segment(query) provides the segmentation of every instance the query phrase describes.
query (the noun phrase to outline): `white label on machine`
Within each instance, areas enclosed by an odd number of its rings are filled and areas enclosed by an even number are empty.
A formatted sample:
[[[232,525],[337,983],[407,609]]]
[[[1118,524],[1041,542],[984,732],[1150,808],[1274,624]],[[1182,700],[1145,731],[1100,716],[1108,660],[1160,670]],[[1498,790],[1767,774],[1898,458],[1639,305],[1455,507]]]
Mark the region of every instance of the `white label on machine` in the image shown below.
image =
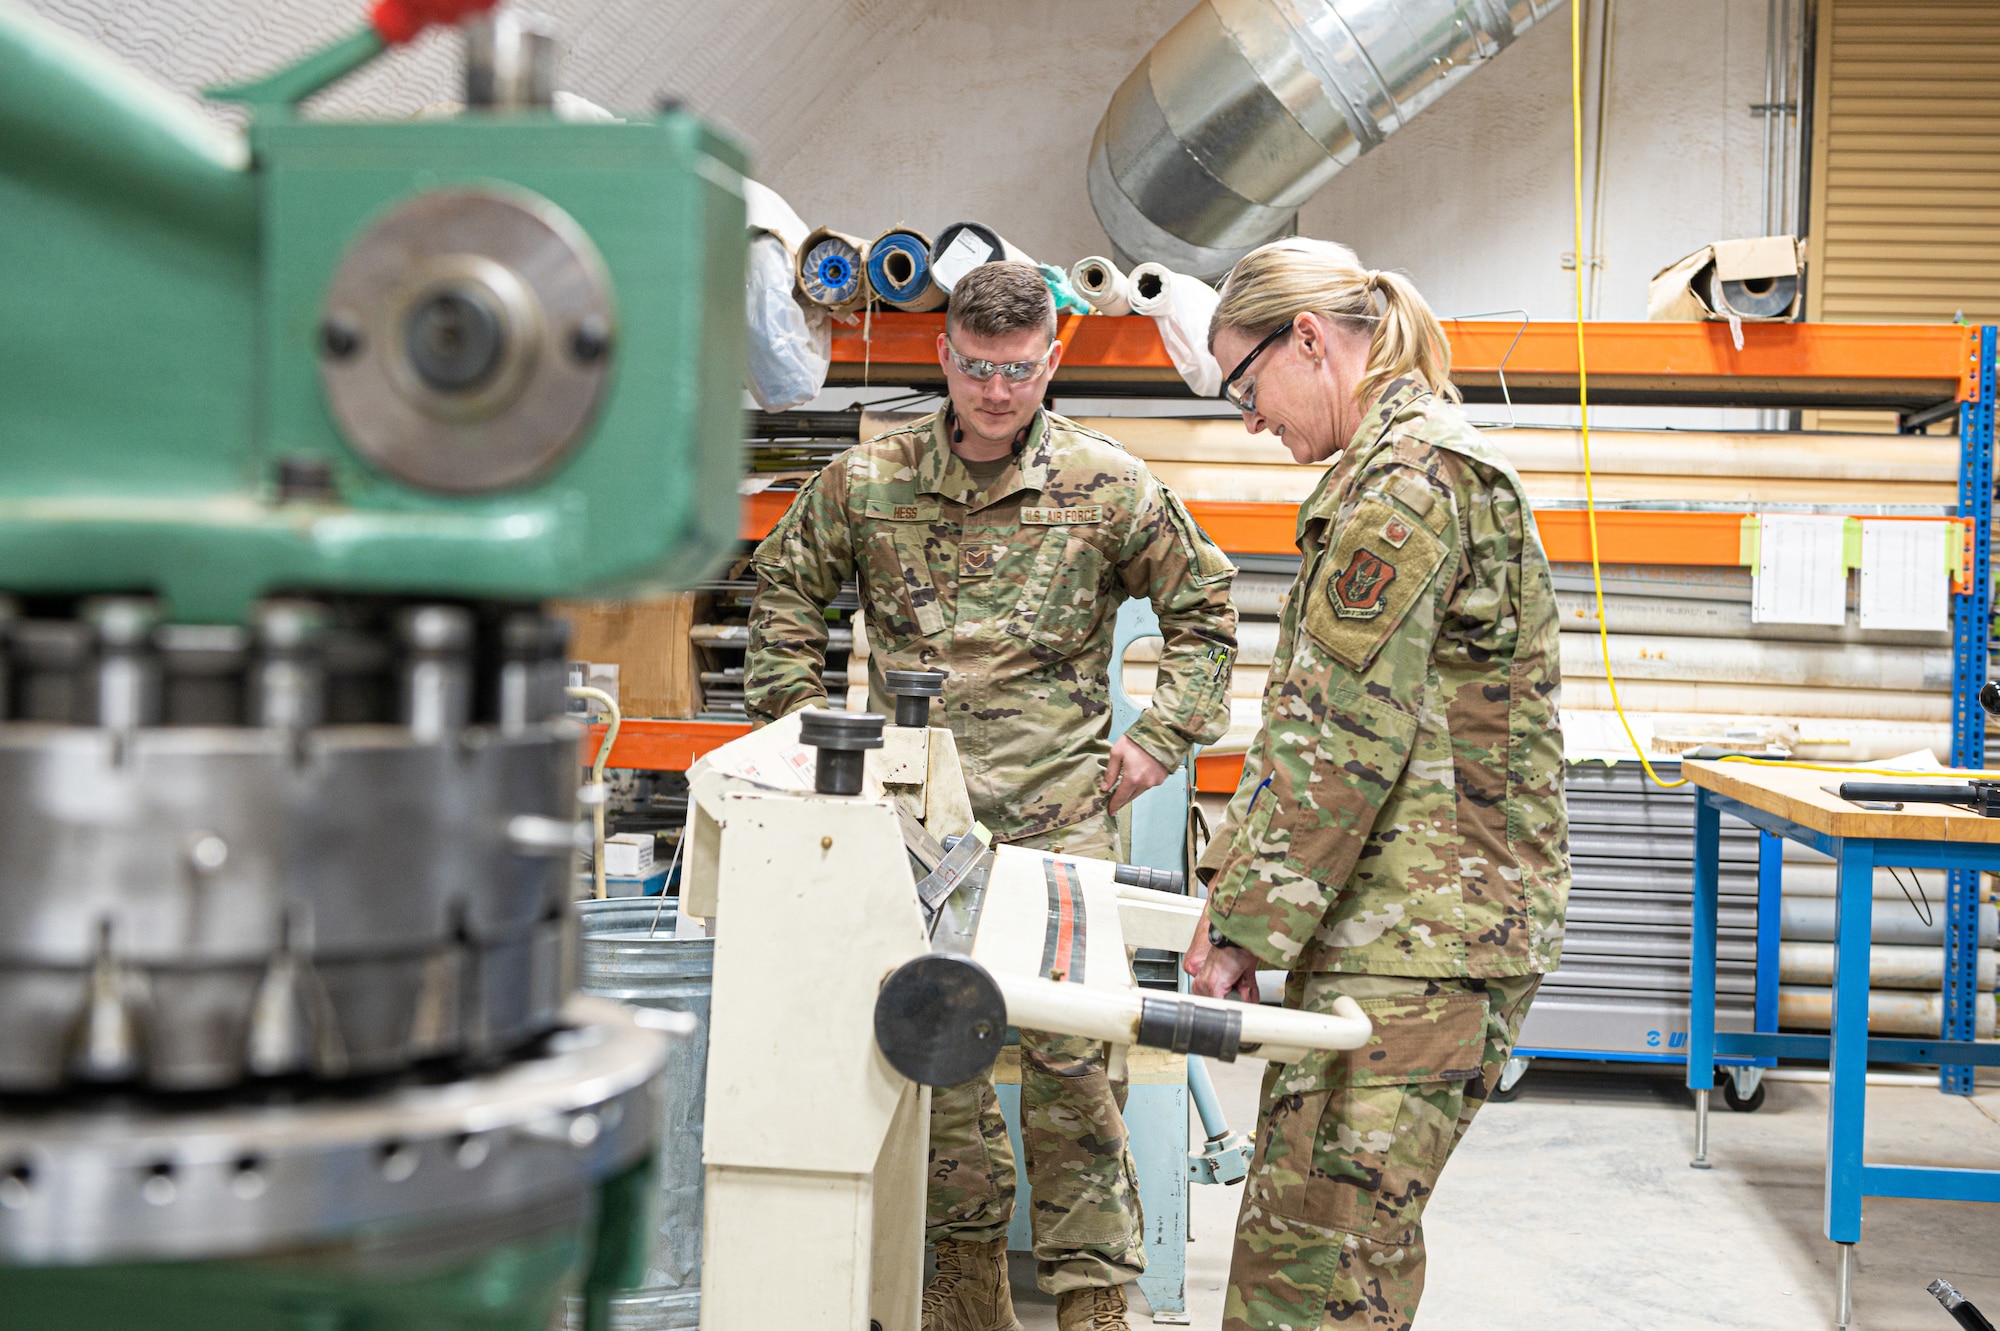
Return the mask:
[[[1846,569],[1844,550],[1845,517],[1759,514],[1759,557],[1753,573],[1752,620],[1756,623],[1789,623],[1839,626],[1845,623]]]
[[[1949,627],[1949,581],[1946,563],[1947,522],[1866,520],[1861,523],[1862,543],[1859,620],[1862,629],[1947,631]]]
[[[994,258],[994,249],[970,229],[962,229],[932,267],[933,279],[941,286],[948,290],[973,269]]]

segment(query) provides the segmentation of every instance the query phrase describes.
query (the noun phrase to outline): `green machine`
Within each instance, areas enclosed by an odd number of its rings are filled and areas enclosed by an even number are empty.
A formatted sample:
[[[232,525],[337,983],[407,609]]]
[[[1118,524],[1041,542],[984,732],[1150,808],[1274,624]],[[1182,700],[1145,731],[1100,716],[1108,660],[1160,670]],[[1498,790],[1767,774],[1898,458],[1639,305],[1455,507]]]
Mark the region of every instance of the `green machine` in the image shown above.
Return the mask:
[[[745,241],[740,152],[677,108],[627,120],[566,122],[551,111],[553,38],[479,0],[379,0],[367,27],[259,83],[210,94],[248,107],[247,132],[229,132],[51,24],[0,3],[0,919],[0,1318],[8,1327],[543,1331],[562,1310],[602,1327],[609,1293],[643,1279],[660,1065],[680,1030],[577,995],[572,910],[579,734],[565,716],[566,642],[544,599],[687,586],[721,560],[735,538]],[[461,22],[467,50],[465,110],[443,116],[346,124],[299,115],[298,103],[434,22]]]

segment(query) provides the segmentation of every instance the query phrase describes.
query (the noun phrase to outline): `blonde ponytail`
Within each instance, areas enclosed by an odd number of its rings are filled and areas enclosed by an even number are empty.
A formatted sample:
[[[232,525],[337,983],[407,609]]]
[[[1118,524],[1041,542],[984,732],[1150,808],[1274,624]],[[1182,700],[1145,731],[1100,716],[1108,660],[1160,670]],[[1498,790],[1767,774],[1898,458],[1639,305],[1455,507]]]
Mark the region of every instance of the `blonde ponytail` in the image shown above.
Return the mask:
[[[1441,326],[1414,284],[1398,273],[1363,269],[1351,249],[1333,242],[1303,238],[1288,238],[1258,247],[1237,263],[1223,283],[1207,337],[1211,351],[1219,331],[1230,327],[1261,339],[1302,312],[1313,311],[1354,331],[1369,331],[1371,339],[1365,372],[1356,389],[1357,401],[1367,404],[1389,383],[1405,376],[1419,379],[1440,395],[1458,401],[1459,393],[1450,381],[1450,348]]]

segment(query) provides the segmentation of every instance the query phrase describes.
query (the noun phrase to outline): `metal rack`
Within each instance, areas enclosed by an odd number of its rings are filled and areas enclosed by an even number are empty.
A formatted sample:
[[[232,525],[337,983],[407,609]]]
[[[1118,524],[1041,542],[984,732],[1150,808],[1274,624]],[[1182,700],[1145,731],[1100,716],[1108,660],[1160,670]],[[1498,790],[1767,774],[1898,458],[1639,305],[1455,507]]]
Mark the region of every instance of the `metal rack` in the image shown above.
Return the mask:
[[[1723,324],[1594,323],[1585,326],[1592,402],[1607,405],[1884,409],[1896,411],[1906,431],[1958,412],[1962,455],[1959,513],[1972,526],[1973,576],[1953,601],[1953,762],[1962,767],[1983,763],[1984,723],[1975,696],[1985,678],[1992,612],[1990,580],[1996,386],[1994,329],[1954,325],[1746,324],[1740,350]],[[1572,324],[1449,320],[1456,382],[1471,402],[1575,403],[1577,396],[1576,334]],[[1060,329],[1067,351],[1051,391],[1060,396],[1189,398],[1150,319],[1069,316]],[[1728,567],[1741,563],[1741,514],[1625,509],[1598,512],[1598,545],[1603,562]],[[835,327],[830,385],[935,390],[943,386],[934,348],[944,317],[896,313]],[[1967,873],[1955,875],[1947,895],[1946,1035],[1970,1039],[1976,990],[1977,881]],[[1294,555],[1296,509],[1289,504],[1194,501],[1189,509],[1225,550],[1240,555]],[[685,766],[700,752],[741,732],[742,727],[703,721],[631,721],[612,756],[612,766]],[[1758,918],[1748,998],[1755,1030],[1776,1030],[1777,851],[1766,845],[1759,852]],[[1588,561],[1586,514],[1572,506],[1536,510],[1537,525],[1552,561]],[[1616,930],[1593,918],[1592,864],[1579,872],[1579,956],[1602,972]],[[768,490],[746,498],[741,535],[760,539],[790,505],[789,492]],[[1236,755],[1204,754],[1197,760],[1197,789],[1221,794],[1233,790],[1242,764]],[[1571,813],[1586,830],[1611,808],[1616,789],[1594,790],[1581,778]],[[1660,1030],[1664,1048],[1641,1047],[1622,1059],[1683,1063],[1671,1026]],[[815,435],[859,429],[859,413],[819,413],[807,424]],[[1524,1048],[1535,1055],[1599,1059],[1614,1051],[1580,1048],[1567,1041]],[[1970,1093],[1970,1070],[1945,1069],[1943,1089]],[[1681,856],[1666,856],[1654,869],[1684,882]],[[1551,977],[1550,998],[1567,982]]]

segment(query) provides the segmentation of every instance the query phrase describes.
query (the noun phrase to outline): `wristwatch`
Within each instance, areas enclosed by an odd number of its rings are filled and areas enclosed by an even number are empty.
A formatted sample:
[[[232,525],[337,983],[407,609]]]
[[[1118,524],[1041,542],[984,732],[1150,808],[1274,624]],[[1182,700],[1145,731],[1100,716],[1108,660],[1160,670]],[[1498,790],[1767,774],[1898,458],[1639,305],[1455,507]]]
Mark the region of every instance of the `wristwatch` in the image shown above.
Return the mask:
[[[1208,940],[1212,948],[1235,948],[1242,949],[1241,945],[1228,938],[1220,932],[1214,924],[1210,922],[1207,933]]]

